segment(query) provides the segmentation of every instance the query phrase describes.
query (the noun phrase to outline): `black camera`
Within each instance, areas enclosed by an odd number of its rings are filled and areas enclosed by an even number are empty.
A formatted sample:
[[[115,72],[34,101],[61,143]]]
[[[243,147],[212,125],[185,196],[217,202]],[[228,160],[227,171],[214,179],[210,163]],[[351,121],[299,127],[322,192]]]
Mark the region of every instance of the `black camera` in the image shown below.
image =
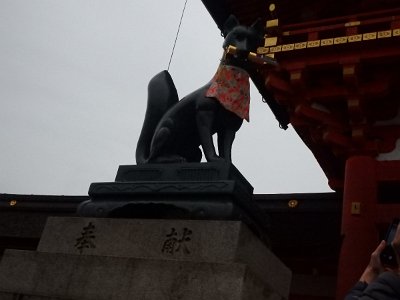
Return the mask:
[[[393,268],[398,268],[398,264],[395,251],[391,244],[395,236],[396,231],[399,223],[399,218],[395,218],[388,229],[385,239],[386,243],[386,245],[385,249],[381,252],[380,257],[381,262],[383,266]]]

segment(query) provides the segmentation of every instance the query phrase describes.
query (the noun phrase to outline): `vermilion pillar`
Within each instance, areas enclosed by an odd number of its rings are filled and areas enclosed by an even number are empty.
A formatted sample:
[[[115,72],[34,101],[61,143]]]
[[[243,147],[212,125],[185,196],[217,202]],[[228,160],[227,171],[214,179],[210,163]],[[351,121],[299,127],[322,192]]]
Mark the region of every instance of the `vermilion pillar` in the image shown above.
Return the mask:
[[[342,300],[348,291],[358,280],[369,261],[371,252],[375,249],[378,243],[378,231],[375,224],[377,201],[377,187],[376,164],[375,159],[367,156],[352,156],[346,162],[342,218],[342,233],[343,239],[339,261],[338,277],[337,300]]]

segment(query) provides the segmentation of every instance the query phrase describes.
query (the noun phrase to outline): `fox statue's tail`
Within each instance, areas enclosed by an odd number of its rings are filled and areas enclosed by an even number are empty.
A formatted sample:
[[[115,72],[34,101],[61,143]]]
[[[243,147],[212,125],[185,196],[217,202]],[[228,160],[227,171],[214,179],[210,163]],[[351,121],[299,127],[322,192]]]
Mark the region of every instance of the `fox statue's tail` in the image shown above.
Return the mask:
[[[177,92],[171,76],[168,71],[164,70],[153,77],[148,84],[148,102],[144,121],[140,136],[137,144],[136,153],[136,164],[142,164],[146,162],[149,156],[151,142],[156,128],[160,120],[168,109],[179,101]]]

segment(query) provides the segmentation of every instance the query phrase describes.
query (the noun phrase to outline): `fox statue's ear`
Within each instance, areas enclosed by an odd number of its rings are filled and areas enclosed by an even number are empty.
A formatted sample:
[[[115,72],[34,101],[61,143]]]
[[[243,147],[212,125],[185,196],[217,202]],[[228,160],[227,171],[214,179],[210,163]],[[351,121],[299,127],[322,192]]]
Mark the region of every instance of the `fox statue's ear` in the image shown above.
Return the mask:
[[[229,32],[235,27],[239,25],[239,21],[238,20],[234,15],[230,15],[225,22],[223,26],[222,32],[221,32],[223,37],[226,37]]]

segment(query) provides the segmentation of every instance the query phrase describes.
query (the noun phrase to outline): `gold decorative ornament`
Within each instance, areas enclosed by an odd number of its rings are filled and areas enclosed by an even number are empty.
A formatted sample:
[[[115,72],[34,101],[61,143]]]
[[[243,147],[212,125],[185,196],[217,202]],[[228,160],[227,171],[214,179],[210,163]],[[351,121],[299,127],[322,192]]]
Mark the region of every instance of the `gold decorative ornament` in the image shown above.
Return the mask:
[[[348,42],[357,42],[362,41],[362,34],[358,34],[356,35],[352,35],[348,37]]]
[[[294,44],[286,44],[282,46],[282,51],[290,51],[294,49]]]
[[[271,20],[267,20],[266,25],[267,28],[278,27],[279,25],[279,20],[277,19],[273,19]]]
[[[377,38],[377,33],[375,32],[370,32],[372,33],[367,33],[363,34],[363,40],[372,40]]]
[[[288,205],[289,208],[295,208],[297,207],[299,203],[298,204],[298,200],[292,199],[293,200],[289,200]]]
[[[344,37],[338,37],[334,38],[334,44],[342,44],[347,43],[348,37],[346,36],[342,36]]]
[[[265,47],[276,46],[278,41],[278,38],[276,37],[267,37],[265,40]]]
[[[327,46],[332,45],[334,44],[334,40],[333,38],[329,38],[327,39],[322,39],[321,42],[321,46]]]
[[[378,38],[387,38],[392,36],[392,32],[391,30],[388,30],[384,31],[379,31],[378,34]]]
[[[274,3],[271,3],[269,6],[269,11],[271,12],[275,11],[276,7]]]
[[[345,27],[352,27],[360,25],[362,23],[359,21],[351,21],[353,22],[349,22],[345,23]]]
[[[344,44],[352,43],[357,42],[368,41],[385,38],[397,38],[400,34],[400,28],[396,29],[376,32],[370,32],[366,33],[347,36],[343,36],[331,38],[313,40],[311,41],[299,42],[292,44],[280,44],[272,45],[278,42],[277,41],[276,37],[269,37],[265,39],[265,46],[260,48],[259,53],[274,53],[287,51],[300,50],[308,48],[324,47],[328,46]]]
[[[307,47],[310,48],[319,47],[320,45],[320,40],[315,40],[311,41],[308,41],[307,43]]]

